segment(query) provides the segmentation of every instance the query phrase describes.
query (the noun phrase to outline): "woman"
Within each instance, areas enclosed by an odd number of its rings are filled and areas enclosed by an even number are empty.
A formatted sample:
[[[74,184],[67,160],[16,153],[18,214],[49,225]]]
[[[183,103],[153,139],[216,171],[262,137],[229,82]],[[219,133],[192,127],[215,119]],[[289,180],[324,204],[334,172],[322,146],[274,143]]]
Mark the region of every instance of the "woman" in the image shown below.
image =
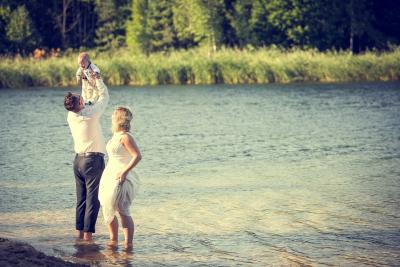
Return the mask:
[[[112,129],[113,135],[107,144],[108,162],[101,178],[99,192],[99,197],[105,222],[108,227],[110,238],[108,245],[112,247],[117,246],[118,242],[118,221],[116,215],[117,211],[119,213],[125,239],[125,249],[132,249],[134,229],[134,223],[130,214],[130,207],[133,200],[137,193],[139,185],[139,181],[136,173],[132,170],[138,163],[141,159],[141,154],[138,147],[130,133],[130,123],[132,119],[132,113],[128,108],[122,107],[117,107],[112,114]]]

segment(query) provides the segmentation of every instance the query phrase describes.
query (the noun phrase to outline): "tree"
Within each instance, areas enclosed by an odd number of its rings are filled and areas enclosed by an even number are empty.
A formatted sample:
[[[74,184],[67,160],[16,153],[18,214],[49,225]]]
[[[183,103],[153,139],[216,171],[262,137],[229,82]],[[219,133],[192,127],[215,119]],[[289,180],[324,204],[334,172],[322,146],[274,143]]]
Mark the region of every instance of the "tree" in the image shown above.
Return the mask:
[[[229,38],[226,43],[232,43],[242,48],[247,44],[251,43],[252,36],[251,17],[253,6],[253,1],[249,0],[241,0],[237,1],[228,1],[225,6],[226,14],[227,12],[227,17],[229,24],[233,29],[234,34]]]
[[[1,54],[9,52],[8,51],[9,45],[9,41],[7,37],[6,31],[8,22],[9,22],[10,16],[11,11],[9,6],[0,6],[0,52]]]
[[[31,20],[28,12],[24,6],[20,6],[11,12],[10,16],[9,21],[6,28],[6,34],[7,38],[10,42],[15,51],[18,51],[24,53],[31,51],[39,42],[39,37],[35,28]]]
[[[269,20],[268,0],[254,0],[253,3],[251,15],[249,22],[251,31],[250,43],[255,46],[262,46],[274,44],[281,44],[279,43],[282,39],[282,32],[277,29]]]
[[[324,50],[334,48],[339,49],[348,48],[348,39],[350,26],[349,21],[348,8],[347,3],[341,0],[322,0],[318,1],[306,0],[271,0],[266,3],[266,8],[268,11],[268,21],[272,27],[272,42],[287,47],[291,47],[316,48],[320,50]]]
[[[278,0],[272,0],[268,2],[267,7],[269,11],[268,21],[280,32],[280,40],[278,41],[287,47],[294,46],[299,46],[303,47],[309,44],[309,35],[310,25],[307,20],[310,18],[310,8],[312,4],[312,0],[290,0],[286,1]]]
[[[364,43],[369,42],[365,39],[370,39],[374,40],[377,35],[373,26],[372,27],[372,23],[375,19],[373,15],[370,1],[364,0],[350,0],[347,6],[349,21],[350,34],[349,39],[349,48],[352,53],[359,53]]]
[[[320,50],[335,49],[348,49],[348,29],[349,31],[346,9],[346,3],[341,0],[321,0],[312,4],[310,12],[311,19],[309,21],[309,33],[310,46]]]
[[[128,21],[126,29],[127,35],[126,40],[128,47],[137,53],[143,53],[148,54],[151,50],[151,39],[148,9],[149,11],[149,4],[148,0],[133,0],[132,4],[132,8],[131,19]]]
[[[173,14],[173,22],[176,32],[179,44],[179,46],[187,48],[198,45],[199,39],[196,34],[192,26],[193,20],[189,14],[194,14],[198,11],[190,9],[195,7],[192,1],[176,0],[172,8]]]
[[[400,44],[400,6],[397,0],[374,0],[371,8],[374,12],[375,20],[371,22],[372,26],[376,31],[380,35],[375,38],[373,46],[380,49],[385,48],[393,44]]]
[[[74,0],[63,0],[62,3],[61,8],[61,12],[57,12],[55,16],[54,17],[56,23],[56,27],[59,29],[61,36],[61,44],[62,48],[66,49],[69,46],[68,33],[72,31],[77,25],[79,21],[80,14],[79,10],[75,13],[72,7],[75,2]]]
[[[175,28],[173,22],[173,14],[172,10],[173,2],[169,0],[161,0],[157,1],[150,1],[149,8],[149,26],[151,33],[151,45],[152,51],[157,51],[166,50],[173,47],[177,47],[177,36]]]
[[[96,43],[95,44],[96,29],[98,17],[96,10],[95,0],[79,0],[76,7],[79,11],[79,17],[78,24],[74,30],[70,40],[74,48],[81,47],[94,47]]]
[[[131,12],[130,0],[96,0],[96,12],[98,16],[98,28],[96,31],[96,45],[103,49],[107,49],[120,47],[125,45],[126,41],[125,39],[126,33],[125,31],[126,27],[126,21],[129,19]]]
[[[193,36],[195,42],[199,43],[208,47],[210,53],[217,50],[218,47],[221,46],[223,38],[222,34],[223,30],[222,28],[223,10],[224,4],[222,0],[193,0],[189,1],[181,0],[177,0],[174,10],[174,24],[177,30],[178,36],[185,36],[183,37]]]

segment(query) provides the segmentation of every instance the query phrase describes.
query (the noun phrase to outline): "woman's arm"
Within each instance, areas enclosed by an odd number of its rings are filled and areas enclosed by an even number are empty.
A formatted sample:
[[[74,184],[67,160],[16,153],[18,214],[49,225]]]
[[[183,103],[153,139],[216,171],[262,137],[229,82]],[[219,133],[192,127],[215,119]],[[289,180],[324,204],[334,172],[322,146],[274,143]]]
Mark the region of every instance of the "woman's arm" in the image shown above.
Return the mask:
[[[139,149],[131,135],[125,133],[121,139],[121,142],[130,154],[132,157],[131,161],[127,164],[125,168],[119,173],[118,174],[116,179],[119,179],[121,183],[125,181],[126,177],[130,170],[136,166],[141,159],[141,154]]]

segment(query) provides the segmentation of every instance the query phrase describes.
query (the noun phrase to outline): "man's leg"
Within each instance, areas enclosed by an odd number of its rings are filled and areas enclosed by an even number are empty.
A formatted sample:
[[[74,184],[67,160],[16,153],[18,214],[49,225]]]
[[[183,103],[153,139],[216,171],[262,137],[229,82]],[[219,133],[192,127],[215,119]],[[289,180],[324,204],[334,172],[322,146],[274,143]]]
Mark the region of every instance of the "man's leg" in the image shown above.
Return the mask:
[[[104,157],[95,155],[97,156],[91,156],[86,158],[85,167],[86,191],[87,189],[85,217],[83,230],[84,232],[84,239],[89,241],[92,237],[92,235],[95,231],[95,226],[100,206],[100,203],[98,199],[98,195],[100,179],[104,169]]]
[[[78,232],[78,238],[83,238],[84,220],[85,213],[86,207],[86,185],[84,177],[81,176],[80,169],[81,164],[83,159],[80,157],[76,156],[74,162],[74,171],[76,186],[76,197],[77,201],[76,206],[76,229]]]

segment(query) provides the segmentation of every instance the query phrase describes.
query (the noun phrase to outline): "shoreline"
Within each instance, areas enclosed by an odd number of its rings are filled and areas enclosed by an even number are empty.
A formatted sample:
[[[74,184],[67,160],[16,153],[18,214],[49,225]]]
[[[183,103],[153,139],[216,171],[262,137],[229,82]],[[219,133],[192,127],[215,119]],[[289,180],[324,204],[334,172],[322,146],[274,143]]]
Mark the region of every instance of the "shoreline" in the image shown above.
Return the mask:
[[[202,88],[202,87],[215,86],[231,87],[240,86],[281,86],[304,85],[336,85],[355,84],[353,83],[360,84],[383,83],[399,83],[400,79],[396,79],[392,80],[377,80],[369,81],[371,80],[357,81],[319,81],[315,82],[313,81],[309,81],[282,83],[257,83],[223,84],[169,84],[147,85],[108,85],[108,88],[119,88],[128,87],[133,89],[146,88],[150,89],[160,87],[167,87],[171,86],[184,88],[188,86]],[[42,90],[51,89],[56,89],[75,90],[79,91],[82,89],[76,85],[60,85],[58,86],[35,86],[13,87],[0,87],[0,92],[3,90],[29,90],[44,89]]]
[[[326,83],[396,81],[400,80],[400,48],[384,52],[367,52],[358,55],[354,55],[341,51],[319,52],[312,50],[283,50],[268,48],[263,48],[255,50],[244,50],[224,49],[209,55],[200,49],[196,49],[184,51],[175,51],[168,54],[156,53],[148,55],[133,55],[126,49],[116,50],[112,52],[99,54],[94,51],[89,51],[93,58],[93,62],[100,68],[102,77],[108,86],[144,86],[167,85],[210,85],[221,84],[228,85],[251,84],[281,84],[311,82],[319,82]],[[77,54],[71,54],[52,58],[35,59],[31,57],[25,58],[2,58],[0,65],[0,88],[43,87],[64,87],[77,86],[75,75],[77,67],[76,60]]]
[[[0,266],[6,267],[10,266],[42,266],[65,267],[85,267],[90,265],[72,263],[53,256],[49,256],[39,251],[32,246],[26,243],[20,241],[12,240],[6,238],[0,237]]]

